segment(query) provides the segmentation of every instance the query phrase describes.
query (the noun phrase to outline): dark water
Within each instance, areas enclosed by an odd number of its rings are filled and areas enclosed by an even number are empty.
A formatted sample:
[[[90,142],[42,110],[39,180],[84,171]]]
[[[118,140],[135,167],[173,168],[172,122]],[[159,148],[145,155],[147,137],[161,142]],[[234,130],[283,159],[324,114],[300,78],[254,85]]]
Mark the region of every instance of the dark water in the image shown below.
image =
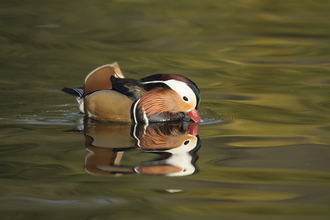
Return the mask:
[[[0,9],[0,92],[0,207],[1,219],[329,219],[330,215],[330,71],[330,5],[328,1],[238,1],[100,1],[32,1],[2,1]],[[84,125],[74,99],[61,92],[62,87],[82,86],[85,76],[96,67],[117,61],[126,76],[137,79],[156,73],[174,73],[187,76],[199,85],[202,95],[202,100],[199,110],[204,121],[199,128],[199,146],[179,154],[181,159],[174,161],[170,154],[162,148],[156,152],[134,148],[135,139],[130,136],[131,126],[103,125],[87,123],[88,135],[77,132]],[[178,161],[192,171],[192,175],[174,176],[152,175],[152,168],[169,163],[174,164]],[[98,135],[100,147],[104,133],[111,146],[95,148],[88,138]],[[138,167],[147,167],[148,175],[136,172]],[[184,124],[179,136],[186,135],[188,124]],[[119,154],[122,160],[115,160]]]

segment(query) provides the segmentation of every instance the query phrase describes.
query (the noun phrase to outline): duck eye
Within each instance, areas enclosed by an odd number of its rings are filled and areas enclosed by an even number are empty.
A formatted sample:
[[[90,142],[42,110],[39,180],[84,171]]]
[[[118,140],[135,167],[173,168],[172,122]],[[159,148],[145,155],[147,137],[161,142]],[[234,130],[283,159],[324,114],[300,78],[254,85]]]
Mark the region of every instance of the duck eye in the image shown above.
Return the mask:
[[[190,141],[188,140],[187,139],[184,143],[184,145],[188,145]]]
[[[188,98],[185,96],[183,96],[183,100],[187,102],[188,102]]]

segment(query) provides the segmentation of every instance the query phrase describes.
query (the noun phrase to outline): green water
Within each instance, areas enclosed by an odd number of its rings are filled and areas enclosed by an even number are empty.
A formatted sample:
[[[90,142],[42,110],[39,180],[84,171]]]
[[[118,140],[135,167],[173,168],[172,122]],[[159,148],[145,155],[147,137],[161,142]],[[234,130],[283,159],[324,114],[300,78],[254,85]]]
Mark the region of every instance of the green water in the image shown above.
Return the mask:
[[[106,1],[102,0],[62,1],[2,1],[0,9],[0,179],[0,219],[233,219],[329,219],[330,187],[330,1],[308,1],[237,0],[231,1],[150,1],[146,0]],[[204,122],[200,124],[199,134],[202,144],[195,152],[198,158],[195,164],[198,172],[192,175],[173,177],[135,174],[113,175],[94,174],[86,170],[86,162],[91,152],[86,149],[84,134],[73,132],[82,126],[82,117],[73,98],[62,93],[61,88],[82,86],[85,76],[96,67],[117,61],[126,77],[138,79],[155,73],[173,73],[187,76],[201,88],[202,100],[199,110]],[[159,159],[159,155],[132,149],[124,154],[122,164],[128,167],[140,166],[149,161]],[[118,142],[122,145],[132,137],[127,136]]]

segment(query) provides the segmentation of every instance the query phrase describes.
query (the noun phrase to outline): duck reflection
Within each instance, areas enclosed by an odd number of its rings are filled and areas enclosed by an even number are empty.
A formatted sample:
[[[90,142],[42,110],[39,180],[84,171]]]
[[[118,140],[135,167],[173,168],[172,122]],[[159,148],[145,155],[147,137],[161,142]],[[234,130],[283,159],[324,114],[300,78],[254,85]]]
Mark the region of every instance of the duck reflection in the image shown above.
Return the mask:
[[[182,123],[174,124],[165,123],[159,124],[142,125],[134,124],[136,125],[113,123],[99,123],[88,121],[84,123],[84,132],[86,140],[86,147],[91,153],[86,156],[85,167],[88,173],[100,175],[112,175],[135,174],[153,175],[176,176],[183,176],[197,173],[198,170],[195,165],[197,158],[197,152],[201,145],[201,142],[198,136],[199,124],[193,123],[186,125]],[[144,162],[140,165],[132,166],[128,166],[122,165],[121,161],[123,160],[125,152],[133,151],[138,150],[144,154],[156,154],[160,157],[156,160]]]

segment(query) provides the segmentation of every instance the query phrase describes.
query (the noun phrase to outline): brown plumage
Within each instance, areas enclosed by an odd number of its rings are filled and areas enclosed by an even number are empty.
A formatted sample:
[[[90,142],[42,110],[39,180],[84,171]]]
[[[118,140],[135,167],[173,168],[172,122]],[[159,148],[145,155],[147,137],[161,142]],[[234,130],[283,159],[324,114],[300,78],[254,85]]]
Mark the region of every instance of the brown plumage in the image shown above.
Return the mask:
[[[169,112],[173,113],[177,113],[181,111],[180,110],[177,104],[178,100],[180,100],[180,96],[174,91],[169,89],[166,89],[156,88],[144,94],[141,98],[138,104],[137,108],[141,109],[143,113],[144,112],[145,112],[147,117],[151,117],[150,116],[156,114],[163,114]]]
[[[86,95],[96,91],[103,90],[110,90],[112,89],[112,85],[110,81],[109,80],[111,76],[113,76],[117,78],[124,78],[124,76],[121,71],[117,62],[114,63],[109,65],[105,65],[96,69],[93,71],[86,77],[85,82],[84,89],[84,93],[83,97],[87,96]]]
[[[104,121],[112,121],[131,122],[131,116],[130,109],[133,102],[130,98],[124,95],[113,90],[104,90],[102,91],[98,91],[86,96],[85,100],[85,104],[84,108],[86,113],[89,117]]]

